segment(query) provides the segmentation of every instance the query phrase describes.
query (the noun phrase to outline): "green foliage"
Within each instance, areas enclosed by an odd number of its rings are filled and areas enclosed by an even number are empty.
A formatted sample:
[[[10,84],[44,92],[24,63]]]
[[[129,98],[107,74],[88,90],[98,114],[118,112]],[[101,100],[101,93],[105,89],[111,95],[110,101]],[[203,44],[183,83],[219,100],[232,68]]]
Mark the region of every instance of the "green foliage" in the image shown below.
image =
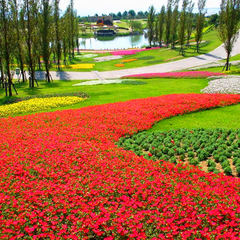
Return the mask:
[[[129,150],[129,144],[132,144],[131,150],[135,151],[137,155],[143,149],[151,154],[151,159],[162,159],[176,164],[178,158],[180,161],[187,161],[191,165],[198,166],[203,161],[207,163],[208,168],[208,172],[218,173],[216,162],[221,162],[222,170],[227,175],[232,175],[231,165],[229,159],[233,156],[233,167],[240,168],[240,158],[237,157],[240,153],[238,149],[233,153],[233,147],[226,144],[231,138],[231,143],[236,145],[238,130],[229,130],[217,128],[218,129],[207,129],[201,128],[199,129],[183,129],[155,132],[150,133],[146,132],[135,134],[126,138],[125,143],[121,138],[117,145],[123,146],[126,144]],[[149,155],[147,153],[147,159],[149,159]],[[138,149],[137,142],[140,147]]]
[[[226,166],[228,167],[224,168],[224,173],[228,176],[232,176],[232,171],[230,166]]]
[[[154,64],[158,64],[164,61],[160,59],[159,60],[155,60],[149,61],[146,63],[153,65]]]
[[[147,83],[143,81],[137,81],[129,80],[125,80],[121,82],[121,84],[134,85],[143,85]]]
[[[143,57],[139,57],[136,59],[141,60],[148,60],[156,58],[153,56],[141,56]]]

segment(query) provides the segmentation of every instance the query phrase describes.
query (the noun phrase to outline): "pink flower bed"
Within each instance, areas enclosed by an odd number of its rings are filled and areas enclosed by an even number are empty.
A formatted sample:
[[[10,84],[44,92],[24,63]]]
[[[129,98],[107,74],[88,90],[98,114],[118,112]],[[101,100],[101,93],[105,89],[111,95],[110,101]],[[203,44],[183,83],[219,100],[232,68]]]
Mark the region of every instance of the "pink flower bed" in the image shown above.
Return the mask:
[[[125,135],[148,129],[156,122],[169,117],[194,111],[240,103],[240,95],[208,94],[178,94],[130,101],[83,108],[76,110],[68,110],[2,119],[0,121],[1,130],[0,147],[0,239],[103,239],[107,240],[124,239],[239,239],[240,225],[240,180],[222,175],[208,174],[192,166],[185,166],[181,164],[177,165],[160,161],[154,162],[135,155],[132,151],[127,151],[117,147],[114,142]]]
[[[158,78],[206,78],[210,76],[214,76],[227,75],[223,73],[208,72],[206,71],[190,71],[188,72],[173,72],[157,73],[153,73],[137,74],[124,76],[121,78],[131,78],[141,79]]]
[[[154,47],[150,49],[136,49],[124,50],[120,50],[109,52],[113,55],[133,55],[137,53],[138,52],[146,51],[150,50],[159,49],[159,47]]]

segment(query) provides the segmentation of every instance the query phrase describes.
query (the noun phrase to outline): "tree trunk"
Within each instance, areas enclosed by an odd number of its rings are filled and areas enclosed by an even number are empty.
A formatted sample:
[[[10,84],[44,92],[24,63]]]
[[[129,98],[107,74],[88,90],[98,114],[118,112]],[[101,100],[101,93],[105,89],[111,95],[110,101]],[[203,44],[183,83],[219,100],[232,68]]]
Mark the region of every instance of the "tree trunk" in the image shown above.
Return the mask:
[[[226,66],[226,71],[228,71],[229,70],[229,66],[230,54],[231,53],[227,52]]]

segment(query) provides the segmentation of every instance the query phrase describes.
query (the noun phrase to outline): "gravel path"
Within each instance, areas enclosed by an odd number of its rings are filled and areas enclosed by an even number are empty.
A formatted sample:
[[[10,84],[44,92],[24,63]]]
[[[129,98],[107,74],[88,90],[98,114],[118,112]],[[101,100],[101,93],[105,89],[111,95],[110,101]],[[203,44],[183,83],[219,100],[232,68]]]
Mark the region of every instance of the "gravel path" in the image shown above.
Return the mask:
[[[164,72],[176,71],[210,63],[225,59],[226,57],[226,53],[222,45],[209,53],[197,56],[172,62],[166,63],[150,66],[138,68],[128,69],[113,71],[98,72],[98,75],[103,79],[110,79],[119,78],[126,75],[135,74],[145,73]],[[51,72],[53,79],[60,80],[85,80],[90,79],[88,80],[96,79],[96,74],[89,72]],[[233,56],[240,53],[240,36],[235,44],[231,55]],[[44,79],[44,72],[38,72],[36,77],[39,79]]]

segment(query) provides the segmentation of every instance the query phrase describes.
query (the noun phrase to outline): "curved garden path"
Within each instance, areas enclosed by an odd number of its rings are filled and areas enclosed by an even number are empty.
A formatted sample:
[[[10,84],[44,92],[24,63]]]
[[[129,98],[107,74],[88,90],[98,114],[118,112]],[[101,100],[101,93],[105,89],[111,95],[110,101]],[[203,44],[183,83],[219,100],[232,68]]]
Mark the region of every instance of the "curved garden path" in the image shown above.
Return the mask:
[[[218,62],[216,61],[222,60],[226,58],[226,54],[225,50],[222,45],[209,53],[176,61],[172,62],[165,63],[144,67],[128,69],[112,71],[98,72],[98,75],[103,79],[119,78],[126,75],[135,74],[147,73],[162,72],[166,72],[175,71],[188,68],[206,64],[213,62]],[[92,72],[51,72],[53,79],[60,80],[70,80],[91,79],[97,79],[96,73]],[[240,53],[240,36],[235,43],[231,56],[233,56]],[[44,79],[44,72],[38,72],[37,79]]]

